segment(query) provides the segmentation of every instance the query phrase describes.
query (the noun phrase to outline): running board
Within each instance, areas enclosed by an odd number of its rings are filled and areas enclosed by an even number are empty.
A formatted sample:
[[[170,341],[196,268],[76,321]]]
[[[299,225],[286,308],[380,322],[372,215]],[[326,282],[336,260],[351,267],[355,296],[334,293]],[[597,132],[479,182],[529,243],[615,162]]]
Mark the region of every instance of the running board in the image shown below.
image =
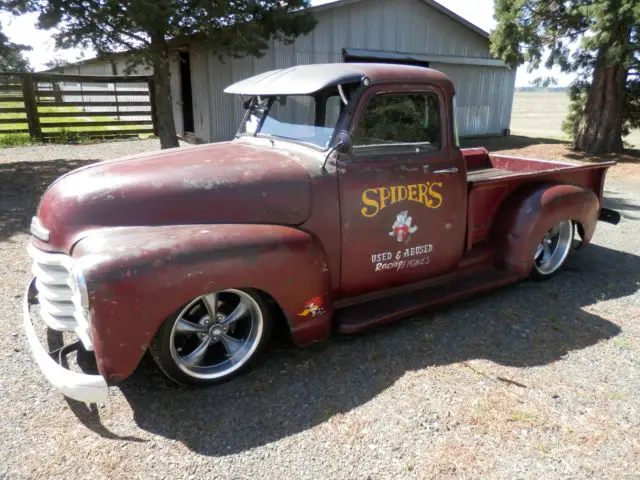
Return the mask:
[[[345,307],[336,310],[335,315],[339,332],[346,334],[356,333],[371,327],[405,317],[420,311],[447,303],[517,281],[521,277],[490,267],[478,271],[475,275],[462,279],[453,280],[439,285],[412,291],[385,298]]]

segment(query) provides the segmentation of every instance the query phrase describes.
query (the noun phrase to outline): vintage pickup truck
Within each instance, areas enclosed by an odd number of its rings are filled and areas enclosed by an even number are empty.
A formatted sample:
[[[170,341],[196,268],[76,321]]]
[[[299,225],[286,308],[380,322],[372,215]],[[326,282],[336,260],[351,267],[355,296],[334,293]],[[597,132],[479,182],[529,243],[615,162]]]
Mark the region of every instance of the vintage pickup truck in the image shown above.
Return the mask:
[[[530,276],[547,279],[563,266],[571,249],[589,243],[599,218],[616,224],[619,215],[600,206],[606,170],[614,163],[584,164],[493,155],[482,149],[460,150],[456,131],[454,85],[443,73],[422,67],[378,64],[306,65],[267,73],[231,85],[225,92],[240,95],[246,112],[234,141],[145,154],[89,165],[61,177],[45,192],[31,226],[29,249],[35,275],[24,298],[24,325],[33,353],[44,375],[66,396],[88,402],[107,400],[109,385],[130,376],[148,349],[165,375],[178,383],[206,385],[224,381],[247,369],[258,358],[276,322],[284,322],[297,346],[326,339],[333,330],[351,333]],[[34,319],[57,331],[72,332],[79,338],[67,348],[94,351],[99,375],[68,370],[52,357],[37,336]]]

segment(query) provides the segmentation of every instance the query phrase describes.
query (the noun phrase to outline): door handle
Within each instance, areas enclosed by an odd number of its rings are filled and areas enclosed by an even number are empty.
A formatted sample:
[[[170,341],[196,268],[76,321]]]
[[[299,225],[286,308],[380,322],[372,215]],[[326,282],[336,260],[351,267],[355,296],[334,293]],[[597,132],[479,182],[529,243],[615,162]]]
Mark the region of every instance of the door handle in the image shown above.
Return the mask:
[[[448,168],[434,171],[433,174],[453,174],[458,172],[458,168],[456,167],[450,167],[452,168]]]

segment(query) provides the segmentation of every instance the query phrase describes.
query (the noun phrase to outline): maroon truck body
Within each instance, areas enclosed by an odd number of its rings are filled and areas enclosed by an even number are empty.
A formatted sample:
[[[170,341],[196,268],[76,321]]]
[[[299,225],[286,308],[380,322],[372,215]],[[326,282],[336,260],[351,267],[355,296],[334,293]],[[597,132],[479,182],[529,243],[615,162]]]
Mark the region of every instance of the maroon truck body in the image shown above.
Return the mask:
[[[39,252],[69,255],[86,282],[88,327],[100,374],[109,382],[118,382],[133,372],[164,320],[196,296],[220,289],[254,289],[267,295],[281,310],[297,345],[304,345],[327,338],[334,327],[347,334],[435,305],[529,276],[537,247],[546,232],[563,219],[573,219],[584,245],[590,241],[600,214],[605,171],[613,164],[578,164],[492,155],[483,149],[460,150],[455,143],[451,114],[452,83],[442,74],[428,69],[371,64],[357,67],[369,81],[345,129],[355,124],[368,100],[379,92],[428,91],[440,98],[442,121],[442,148],[437,152],[359,157],[347,152],[332,154],[282,139],[241,136],[234,141],[142,155],[86,166],[59,179],[44,193],[30,245]],[[307,309],[312,300],[316,309]]]

